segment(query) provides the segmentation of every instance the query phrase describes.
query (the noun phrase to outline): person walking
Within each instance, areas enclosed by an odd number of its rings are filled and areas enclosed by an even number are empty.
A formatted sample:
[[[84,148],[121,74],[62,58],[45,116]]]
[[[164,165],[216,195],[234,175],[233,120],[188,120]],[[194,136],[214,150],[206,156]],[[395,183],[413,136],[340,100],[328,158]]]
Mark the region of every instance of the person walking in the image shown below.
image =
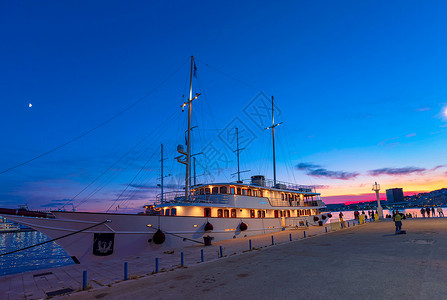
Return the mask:
[[[435,217],[435,210],[433,206],[431,209],[432,218],[433,217]]]
[[[398,212],[400,211],[396,210],[396,215],[395,213],[394,220],[396,229],[395,233],[398,234],[401,232],[402,224],[402,215]]]
[[[437,208],[438,216],[440,217],[444,217],[444,215],[441,207],[440,206]]]
[[[420,211],[424,219],[425,217],[425,208],[421,208],[421,210]]]
[[[428,206],[426,209],[427,216],[429,219],[430,215],[430,209]]]

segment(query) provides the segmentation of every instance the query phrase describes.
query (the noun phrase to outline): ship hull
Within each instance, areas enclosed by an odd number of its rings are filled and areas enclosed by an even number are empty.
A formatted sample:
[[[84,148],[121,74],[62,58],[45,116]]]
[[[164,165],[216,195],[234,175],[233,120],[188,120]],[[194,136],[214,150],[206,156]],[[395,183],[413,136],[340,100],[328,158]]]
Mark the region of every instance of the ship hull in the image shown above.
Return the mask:
[[[100,260],[115,259],[152,252],[159,252],[177,249],[192,245],[204,245],[204,237],[212,237],[214,241],[218,241],[276,232],[311,225],[318,225],[313,216],[281,218],[213,218],[178,216],[162,216],[140,215],[97,213],[69,212],[54,212],[55,219],[18,216],[3,216],[10,220],[30,227],[43,233],[58,244],[76,261],[83,263]],[[165,239],[162,243],[156,244],[161,240],[154,235],[159,228],[164,234]],[[205,226],[208,221],[213,227],[213,231],[205,231]],[[242,232],[239,225],[243,222],[247,225],[247,229]],[[317,215],[324,224],[328,219],[322,220],[321,215]]]

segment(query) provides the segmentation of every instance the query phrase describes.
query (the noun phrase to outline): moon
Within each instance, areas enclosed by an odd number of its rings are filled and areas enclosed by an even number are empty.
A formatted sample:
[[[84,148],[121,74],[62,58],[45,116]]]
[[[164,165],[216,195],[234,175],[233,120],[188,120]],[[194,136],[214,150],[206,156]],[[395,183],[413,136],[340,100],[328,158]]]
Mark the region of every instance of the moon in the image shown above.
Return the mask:
[[[30,109],[32,107],[32,103],[29,103],[28,106]]]

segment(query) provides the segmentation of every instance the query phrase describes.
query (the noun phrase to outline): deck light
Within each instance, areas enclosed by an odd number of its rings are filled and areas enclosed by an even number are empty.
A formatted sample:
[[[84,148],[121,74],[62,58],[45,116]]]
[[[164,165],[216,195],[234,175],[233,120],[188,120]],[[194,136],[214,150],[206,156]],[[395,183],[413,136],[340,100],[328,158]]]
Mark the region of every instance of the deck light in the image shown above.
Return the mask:
[[[152,225],[151,224],[147,224],[147,227],[152,227]]]

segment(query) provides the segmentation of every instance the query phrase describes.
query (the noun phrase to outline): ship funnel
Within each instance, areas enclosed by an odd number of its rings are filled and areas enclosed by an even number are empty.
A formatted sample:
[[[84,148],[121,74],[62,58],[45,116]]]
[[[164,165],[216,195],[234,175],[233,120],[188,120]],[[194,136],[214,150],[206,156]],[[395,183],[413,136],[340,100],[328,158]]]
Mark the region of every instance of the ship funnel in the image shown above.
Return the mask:
[[[263,175],[253,175],[255,176],[251,176],[251,181],[252,185],[265,186],[265,176]]]

